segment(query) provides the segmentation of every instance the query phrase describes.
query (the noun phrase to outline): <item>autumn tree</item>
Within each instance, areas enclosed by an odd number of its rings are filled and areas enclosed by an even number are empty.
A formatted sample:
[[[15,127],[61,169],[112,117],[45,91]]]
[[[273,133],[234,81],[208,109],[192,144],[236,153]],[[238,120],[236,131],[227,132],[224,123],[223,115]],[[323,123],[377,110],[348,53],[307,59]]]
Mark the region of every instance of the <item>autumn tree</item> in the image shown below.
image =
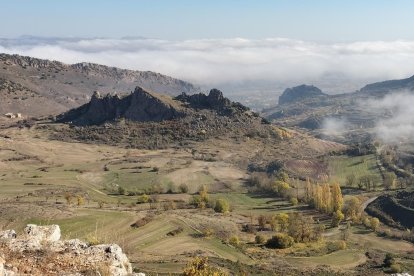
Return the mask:
[[[384,185],[385,189],[390,190],[390,189],[394,189],[396,185],[396,182],[397,178],[394,172],[388,172],[384,174]]]
[[[288,228],[289,224],[289,215],[285,213],[278,213],[275,217],[276,220],[279,226],[279,231],[282,232],[286,232]]]
[[[343,199],[341,189],[339,183],[334,183],[332,186],[332,204],[333,210],[334,212],[342,210],[343,203]]]
[[[335,211],[332,215],[332,220],[331,224],[333,227],[337,227],[344,218],[344,215],[341,210],[339,210]]]
[[[344,208],[343,207],[344,214],[347,219],[351,219],[353,222],[357,222],[359,220],[360,214],[361,202],[357,197],[353,196],[351,196],[345,201]]]
[[[370,221],[370,228],[375,232],[376,232],[380,223],[379,219],[377,218],[371,218]]]

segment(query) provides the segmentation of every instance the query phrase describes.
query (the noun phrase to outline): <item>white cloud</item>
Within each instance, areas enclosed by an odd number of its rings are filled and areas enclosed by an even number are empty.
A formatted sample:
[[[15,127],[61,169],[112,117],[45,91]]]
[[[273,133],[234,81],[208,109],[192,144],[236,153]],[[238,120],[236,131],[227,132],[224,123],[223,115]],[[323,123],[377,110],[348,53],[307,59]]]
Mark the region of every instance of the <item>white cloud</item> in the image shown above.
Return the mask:
[[[401,78],[414,74],[414,41],[385,41],[326,44],[279,38],[256,40],[238,38],[232,39],[214,39],[173,41],[137,38],[111,39],[94,38],[90,39],[77,39],[41,38],[25,37],[14,39],[0,39],[0,52],[12,53],[62,61],[68,63],[73,63],[85,61],[131,69],[154,71],[202,84],[211,85],[229,82],[268,80],[283,82],[296,81],[303,82],[320,78],[327,74],[338,74],[346,78],[365,79],[379,79]]]
[[[330,136],[336,136],[344,134],[344,132],[348,130],[349,129],[348,125],[348,121],[346,119],[334,118],[325,118],[322,123],[322,131],[325,135]]]
[[[366,107],[375,110],[384,116],[377,124],[375,130],[377,137],[388,143],[398,143],[404,141],[412,141],[414,136],[414,94],[407,92],[398,92],[385,96],[384,98],[376,100],[372,100],[366,103]]]

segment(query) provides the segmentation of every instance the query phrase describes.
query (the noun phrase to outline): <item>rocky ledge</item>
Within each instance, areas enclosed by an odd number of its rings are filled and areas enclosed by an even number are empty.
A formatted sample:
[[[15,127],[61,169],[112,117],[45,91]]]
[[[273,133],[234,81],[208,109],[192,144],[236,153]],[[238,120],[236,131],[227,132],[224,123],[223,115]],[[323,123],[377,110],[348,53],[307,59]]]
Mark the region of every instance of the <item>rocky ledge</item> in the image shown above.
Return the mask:
[[[132,267],[127,257],[119,246],[115,244],[110,244],[90,245],[77,239],[67,240],[60,240],[61,233],[58,225],[44,226],[39,226],[30,224],[25,227],[23,235],[19,235],[13,230],[0,231],[0,276],[29,275],[140,275],[146,275],[141,273],[138,274],[132,273]]]

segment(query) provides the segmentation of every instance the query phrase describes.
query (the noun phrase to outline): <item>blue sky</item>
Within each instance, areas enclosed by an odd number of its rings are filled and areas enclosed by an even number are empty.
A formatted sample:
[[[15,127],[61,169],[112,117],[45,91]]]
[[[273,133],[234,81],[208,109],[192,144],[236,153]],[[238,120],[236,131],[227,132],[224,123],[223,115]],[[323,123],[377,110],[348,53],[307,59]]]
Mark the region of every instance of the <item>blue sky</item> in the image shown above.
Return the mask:
[[[0,37],[16,37],[21,35],[50,36],[110,37],[139,36],[173,40],[212,38],[228,38],[241,37],[255,39],[274,37],[283,37],[306,40],[332,42],[366,40],[395,40],[399,39],[414,40],[414,20],[412,15],[414,11],[414,1],[408,0],[267,0],[116,0],[0,0],[2,12],[0,19]]]

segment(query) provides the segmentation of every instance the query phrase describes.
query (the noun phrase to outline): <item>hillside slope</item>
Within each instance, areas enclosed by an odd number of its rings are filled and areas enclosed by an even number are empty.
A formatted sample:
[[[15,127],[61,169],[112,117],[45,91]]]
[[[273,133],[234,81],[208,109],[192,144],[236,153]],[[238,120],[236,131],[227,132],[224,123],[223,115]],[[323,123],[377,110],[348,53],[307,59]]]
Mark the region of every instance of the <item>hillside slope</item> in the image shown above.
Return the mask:
[[[94,90],[98,90],[104,93],[127,92],[138,86],[164,94],[176,96],[184,92],[190,94],[199,92],[199,88],[187,82],[157,73],[146,71],[134,71],[90,63],[66,64],[59,62],[33,58],[16,55],[0,54],[0,115],[8,112],[21,113],[25,116],[35,116],[57,114],[79,106],[89,101]]]

